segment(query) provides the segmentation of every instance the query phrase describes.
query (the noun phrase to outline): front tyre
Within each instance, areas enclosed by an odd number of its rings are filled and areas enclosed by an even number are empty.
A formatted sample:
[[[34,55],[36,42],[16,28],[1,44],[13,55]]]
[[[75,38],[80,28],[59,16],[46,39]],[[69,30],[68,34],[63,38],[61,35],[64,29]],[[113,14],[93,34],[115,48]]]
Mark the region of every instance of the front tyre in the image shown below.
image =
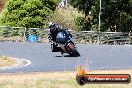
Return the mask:
[[[70,43],[67,48],[67,49],[69,52],[70,56],[72,56],[79,57],[80,55],[78,51],[76,50],[75,46],[71,43]]]
[[[71,54],[73,56],[79,57],[80,56],[79,52],[75,49],[74,48]]]

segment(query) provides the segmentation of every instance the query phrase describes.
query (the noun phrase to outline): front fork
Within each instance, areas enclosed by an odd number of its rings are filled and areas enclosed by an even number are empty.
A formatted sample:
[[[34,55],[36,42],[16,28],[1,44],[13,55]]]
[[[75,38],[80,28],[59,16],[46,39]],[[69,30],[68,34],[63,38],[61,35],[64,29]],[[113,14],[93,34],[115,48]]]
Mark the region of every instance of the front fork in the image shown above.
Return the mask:
[[[70,53],[74,50],[72,49],[75,49],[76,48],[74,43],[70,42],[68,43],[67,43],[65,47],[67,52]]]

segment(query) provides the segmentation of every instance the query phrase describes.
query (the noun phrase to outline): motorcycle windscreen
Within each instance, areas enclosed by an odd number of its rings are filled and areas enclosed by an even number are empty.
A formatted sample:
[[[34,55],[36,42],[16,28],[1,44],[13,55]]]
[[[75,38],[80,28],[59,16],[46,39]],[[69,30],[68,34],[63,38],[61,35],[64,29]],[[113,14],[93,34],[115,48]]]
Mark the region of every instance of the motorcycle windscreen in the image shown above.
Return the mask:
[[[63,31],[64,32],[59,32],[56,37],[57,42],[61,44],[62,44],[66,43],[69,39],[69,35],[67,33]]]

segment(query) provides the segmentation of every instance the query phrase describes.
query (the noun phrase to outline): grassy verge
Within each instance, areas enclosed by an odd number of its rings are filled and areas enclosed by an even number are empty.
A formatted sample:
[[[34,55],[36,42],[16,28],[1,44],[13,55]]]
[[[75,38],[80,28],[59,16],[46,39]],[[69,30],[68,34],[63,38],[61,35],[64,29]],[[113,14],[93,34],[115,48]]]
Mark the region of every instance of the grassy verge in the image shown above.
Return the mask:
[[[2,56],[0,56],[0,67],[3,67],[15,65],[17,63],[16,60],[14,60],[8,57]]]
[[[41,73],[32,73],[22,74],[24,73],[20,74],[0,74],[0,88],[131,88],[132,84],[132,83],[126,84],[87,84],[83,86],[79,86],[76,82],[75,78],[76,74],[75,72],[53,72],[55,73],[49,72],[47,73],[45,72]],[[108,70],[94,71],[90,71],[87,73],[92,74],[108,74],[106,73],[113,74],[128,74],[132,75],[132,71],[131,69],[129,70]]]

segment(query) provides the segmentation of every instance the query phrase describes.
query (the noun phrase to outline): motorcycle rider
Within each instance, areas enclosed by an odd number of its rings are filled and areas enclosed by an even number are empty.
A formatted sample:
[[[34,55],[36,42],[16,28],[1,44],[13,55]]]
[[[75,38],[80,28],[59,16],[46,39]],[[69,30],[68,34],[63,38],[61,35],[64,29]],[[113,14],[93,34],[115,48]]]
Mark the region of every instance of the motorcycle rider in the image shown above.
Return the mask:
[[[56,37],[58,33],[66,30],[67,29],[65,29],[57,24],[55,23],[50,22],[49,25],[50,32],[49,35],[48,39],[50,40],[51,44],[52,52],[57,52],[61,51],[62,52],[61,48],[57,46],[59,45],[57,43]],[[71,36],[72,38],[72,36],[68,31],[69,36]]]

